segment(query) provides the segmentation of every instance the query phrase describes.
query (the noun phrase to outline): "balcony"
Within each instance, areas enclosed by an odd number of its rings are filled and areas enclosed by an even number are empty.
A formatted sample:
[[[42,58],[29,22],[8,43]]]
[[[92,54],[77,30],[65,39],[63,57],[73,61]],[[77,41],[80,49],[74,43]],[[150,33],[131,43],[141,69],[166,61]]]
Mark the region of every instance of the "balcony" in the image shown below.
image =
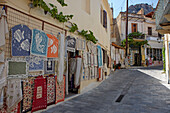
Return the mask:
[[[159,0],[158,4],[157,5],[156,12],[155,10],[156,24],[156,30],[162,34],[165,34],[170,33],[170,0]]]

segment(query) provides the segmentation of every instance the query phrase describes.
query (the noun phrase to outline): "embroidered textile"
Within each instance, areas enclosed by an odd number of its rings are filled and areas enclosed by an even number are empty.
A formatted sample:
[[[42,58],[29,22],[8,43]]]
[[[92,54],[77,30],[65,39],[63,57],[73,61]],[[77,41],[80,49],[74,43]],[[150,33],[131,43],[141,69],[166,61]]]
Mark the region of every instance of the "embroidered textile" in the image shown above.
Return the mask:
[[[98,52],[98,65],[100,68],[103,64],[102,63],[102,51],[100,46],[99,45],[97,46]]]
[[[22,76],[27,76],[27,65],[25,61],[8,61],[8,77],[12,77],[16,76],[14,77],[21,76],[24,75]]]
[[[5,10],[2,10],[0,13],[0,46],[6,45],[5,44],[5,36],[8,32],[8,25],[6,20],[6,16],[7,16],[5,12]]]
[[[69,74],[72,74],[70,75],[75,74],[76,68],[76,58],[72,58],[70,59],[69,60]]]
[[[97,54],[94,54],[94,66],[98,66],[97,63]]]
[[[8,86],[7,93],[8,97],[7,95],[7,100],[8,112],[11,112],[15,106],[16,105],[22,100],[22,95],[21,84],[21,80],[19,79],[8,79]]]
[[[3,51],[1,52],[0,50],[0,62],[4,62],[4,60],[5,52]]]
[[[4,88],[2,88],[0,92],[0,108],[3,108],[4,102]]]
[[[44,62],[44,73],[47,74],[55,74],[55,61],[52,59],[48,59],[48,60]]]
[[[89,67],[85,68],[85,80],[88,80],[89,78],[89,68],[87,68]]]
[[[11,32],[12,30],[12,56],[29,56],[30,54],[30,49],[31,41],[32,31],[25,25],[23,25],[19,24],[21,25],[17,25],[13,27],[12,26]]]
[[[13,109],[13,111],[12,109],[10,113],[20,113],[20,103],[19,103],[16,105],[15,106]]]
[[[63,78],[62,82],[58,83],[57,80],[57,75],[56,78],[56,103],[63,101],[64,101],[65,95],[65,75]]]
[[[98,68],[95,66],[94,68],[95,78],[96,78],[100,77],[98,75]]]
[[[88,53],[87,54],[88,66],[91,66],[91,55],[92,54]]]
[[[53,75],[49,75],[51,76],[47,77],[47,104],[49,105],[55,103],[55,79]]]
[[[64,51],[65,53],[64,48],[64,38],[65,38],[63,34],[59,34],[58,36],[60,40],[60,45],[59,58],[59,65],[58,72],[59,74],[57,78],[58,82],[62,82],[63,78],[64,70],[64,56],[63,58],[64,54]]]
[[[29,71],[43,71],[44,69],[44,59],[42,57],[36,56],[29,56],[31,57],[27,57],[26,60],[28,62],[29,66]]]
[[[32,35],[31,50],[31,54],[37,55],[40,56],[45,56],[46,57],[47,56],[48,42],[48,38],[46,34],[42,31],[35,29],[32,30]]]
[[[1,93],[1,92],[4,86],[6,86],[7,82],[7,71],[6,73],[7,68],[6,63],[2,63],[1,65],[0,63],[0,95]]]
[[[76,44],[76,39],[74,37],[68,36],[66,37],[67,45],[67,51],[74,52],[75,52]]]
[[[37,77],[34,81],[34,93],[32,107],[32,112],[39,110],[44,109],[47,107],[47,92],[46,79],[41,76],[39,77]]]
[[[76,46],[77,50],[85,50],[86,45],[86,41],[84,39],[78,38],[76,40]]]
[[[32,106],[33,96],[34,82],[34,78],[32,77],[33,78],[28,78],[28,81],[24,81],[22,82],[22,86],[23,96],[22,105],[21,109],[23,110],[21,110],[22,112],[23,113],[27,113],[25,112],[31,111]]]
[[[49,39],[48,46],[48,50],[47,57],[50,58],[57,58],[58,56],[58,45],[59,41],[58,40],[54,35],[48,34],[47,35]]]
[[[94,55],[95,54],[91,53],[91,65],[89,66],[94,66]]]
[[[85,51],[83,54],[83,64],[85,68],[88,67],[88,62],[87,53]]]
[[[82,62],[82,58],[76,58],[76,65],[77,63],[76,68],[75,76],[73,77],[75,77],[74,82],[75,87],[78,87],[80,84],[80,80],[81,72]]]

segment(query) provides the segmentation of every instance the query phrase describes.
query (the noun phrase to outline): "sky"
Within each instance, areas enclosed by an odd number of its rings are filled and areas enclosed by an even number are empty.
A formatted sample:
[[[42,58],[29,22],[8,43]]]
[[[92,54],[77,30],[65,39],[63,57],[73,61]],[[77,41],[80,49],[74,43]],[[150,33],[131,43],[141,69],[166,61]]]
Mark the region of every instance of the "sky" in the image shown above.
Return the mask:
[[[111,7],[111,2],[113,4],[114,12],[114,18],[116,18],[121,10],[124,11],[126,10],[126,0],[108,0],[108,1]],[[129,0],[129,6],[132,5],[138,4],[141,3],[148,3],[150,5],[154,4],[153,5],[154,9],[155,8],[158,2],[158,0]]]

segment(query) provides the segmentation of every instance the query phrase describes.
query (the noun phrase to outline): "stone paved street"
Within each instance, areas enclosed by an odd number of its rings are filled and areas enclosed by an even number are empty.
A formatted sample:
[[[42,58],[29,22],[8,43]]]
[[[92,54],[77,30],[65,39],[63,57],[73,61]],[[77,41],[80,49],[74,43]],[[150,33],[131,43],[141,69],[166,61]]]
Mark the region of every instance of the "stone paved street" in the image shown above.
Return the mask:
[[[126,69],[115,71],[110,77],[97,87],[94,89],[70,100],[62,103],[58,105],[43,112],[44,113],[170,113],[170,91],[169,87],[170,86],[165,83],[164,76],[161,72],[161,67],[154,67],[150,68],[140,68]],[[124,95],[124,96],[120,102],[115,102],[120,95]]]

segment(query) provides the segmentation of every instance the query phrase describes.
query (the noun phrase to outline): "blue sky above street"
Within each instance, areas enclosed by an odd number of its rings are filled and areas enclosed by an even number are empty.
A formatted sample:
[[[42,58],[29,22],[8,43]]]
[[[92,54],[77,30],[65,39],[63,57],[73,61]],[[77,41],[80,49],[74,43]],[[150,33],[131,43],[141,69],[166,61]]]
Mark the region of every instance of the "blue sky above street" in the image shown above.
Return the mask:
[[[121,10],[121,8],[123,12],[124,11],[126,10],[126,0],[108,0],[108,1],[111,6],[111,2],[113,4],[114,12],[114,18],[117,17],[117,16]],[[154,8],[155,8],[158,2],[158,0],[129,0],[129,6],[132,5],[143,3],[149,3],[147,4],[152,5],[152,3]]]

